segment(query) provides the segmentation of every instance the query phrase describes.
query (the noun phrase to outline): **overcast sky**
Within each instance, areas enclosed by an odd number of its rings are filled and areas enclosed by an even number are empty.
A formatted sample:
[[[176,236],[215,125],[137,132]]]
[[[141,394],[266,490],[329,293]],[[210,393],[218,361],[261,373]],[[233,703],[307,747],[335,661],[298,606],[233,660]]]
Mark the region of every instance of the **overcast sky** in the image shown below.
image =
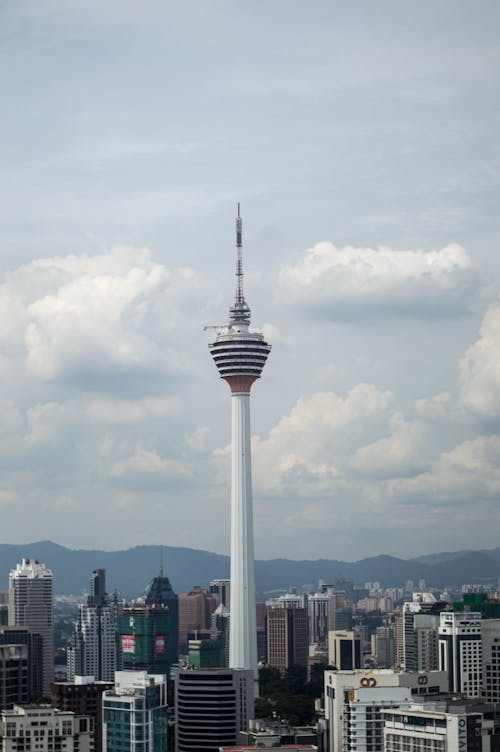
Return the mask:
[[[258,557],[355,559],[383,552],[407,557],[433,551],[497,547],[500,522],[500,228],[499,224],[500,10],[499,2],[384,0],[346,3],[329,0],[144,0],[140,2],[89,0],[0,2],[1,157],[0,198],[0,503],[3,543],[48,539],[73,547],[113,549],[154,542],[228,552],[230,397],[209,356],[204,325],[226,322],[234,286],[234,218],[237,200],[242,202],[247,297],[254,327],[262,329],[274,346],[262,379],[253,389],[252,406],[256,551]]]

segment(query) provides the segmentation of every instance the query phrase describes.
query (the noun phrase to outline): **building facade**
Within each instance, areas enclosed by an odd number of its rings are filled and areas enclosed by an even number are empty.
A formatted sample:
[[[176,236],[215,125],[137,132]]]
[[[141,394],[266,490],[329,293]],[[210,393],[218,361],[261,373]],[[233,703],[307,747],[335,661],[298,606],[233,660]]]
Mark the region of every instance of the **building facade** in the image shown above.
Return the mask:
[[[50,685],[53,679],[54,671],[54,632],[53,609],[53,573],[36,559],[24,558],[10,574],[9,581],[9,626],[25,626],[41,636],[42,654],[42,666],[41,689],[44,696],[50,697]]]
[[[276,668],[282,672],[293,665],[307,666],[308,652],[307,621],[307,612],[305,608],[272,608],[267,611],[267,626],[266,630],[267,636],[267,665]]]
[[[448,683],[446,672],[406,672],[387,669],[379,669],[370,671],[325,671],[325,717],[328,729],[329,752],[381,752],[383,745],[383,721],[381,713],[382,709],[392,707],[407,707],[419,696],[433,697],[447,691]]]
[[[328,634],[328,664],[334,667],[338,670],[351,670],[363,668],[363,656],[362,641],[358,632],[342,630],[343,631],[330,631]]]
[[[76,675],[81,676],[92,676],[98,681],[113,681],[114,675],[117,665],[116,634],[116,609],[110,602],[106,592],[105,575],[105,569],[96,569],[92,574],[90,584],[90,593],[85,604],[80,605],[72,642],[67,651],[67,677],[71,682]]]
[[[75,716],[73,713],[60,711],[48,705],[31,705],[19,706],[15,705],[11,710],[1,710],[0,715],[0,736],[2,752],[26,752],[30,750],[38,752],[91,752],[90,724],[88,718]]]
[[[60,710],[74,713],[78,716],[84,716],[89,718],[89,727],[92,752],[102,752],[102,698],[104,691],[111,690],[113,686],[112,682],[95,681],[94,677],[90,676],[84,677],[76,676],[72,682],[52,682],[52,706]]]
[[[213,752],[222,746],[237,745],[240,731],[245,731],[253,714],[253,694],[254,672],[250,670],[226,669],[214,669],[212,670],[175,670],[176,743],[175,752]]]
[[[480,697],[482,686],[482,667],[481,614],[477,612],[444,612],[440,615],[439,638],[439,657],[440,669],[448,672],[450,691],[463,693],[466,697]]]
[[[144,671],[118,671],[115,675],[115,688],[103,692],[103,752],[167,752],[167,710],[166,679],[165,675],[151,675]]]

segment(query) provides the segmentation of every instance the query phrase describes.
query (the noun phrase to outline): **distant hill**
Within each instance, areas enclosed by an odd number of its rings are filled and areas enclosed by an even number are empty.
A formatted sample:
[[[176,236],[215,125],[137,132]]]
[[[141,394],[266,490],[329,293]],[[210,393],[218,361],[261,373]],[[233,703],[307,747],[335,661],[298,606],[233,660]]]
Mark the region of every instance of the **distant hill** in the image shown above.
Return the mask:
[[[142,593],[146,585],[159,571],[160,557],[163,552],[164,568],[176,592],[185,592],[196,584],[206,586],[211,579],[229,577],[229,557],[196,549],[166,546],[140,546],[120,551],[75,550],[47,541],[25,544],[0,544],[0,588],[7,589],[9,571],[25,556],[37,557],[54,571],[56,594],[79,594],[87,590],[91,571],[96,568],[106,568],[108,591],[117,590],[128,597]],[[286,559],[278,559],[256,562],[256,585],[259,593],[305,585],[315,588],[319,580],[330,583],[338,577],[345,577],[361,587],[367,581],[379,581],[382,586],[399,586],[409,579],[415,582],[422,578],[430,585],[437,587],[456,586],[462,583],[496,581],[500,576],[500,548],[489,551],[465,551],[430,555],[407,560],[385,555],[367,558],[356,562],[345,562],[334,560],[295,561]]]

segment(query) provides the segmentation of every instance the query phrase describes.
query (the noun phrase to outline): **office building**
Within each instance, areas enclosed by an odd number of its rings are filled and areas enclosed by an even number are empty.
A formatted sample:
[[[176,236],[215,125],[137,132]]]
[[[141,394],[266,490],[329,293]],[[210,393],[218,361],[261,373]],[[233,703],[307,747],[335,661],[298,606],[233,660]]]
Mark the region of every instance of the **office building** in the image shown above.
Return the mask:
[[[276,668],[282,672],[293,665],[307,666],[308,652],[307,623],[307,611],[303,608],[275,608],[267,610],[267,665]]]
[[[76,676],[72,682],[52,682],[52,706],[60,710],[71,712],[78,716],[88,717],[90,722],[89,726],[91,745],[91,752],[102,752],[102,697],[105,690],[112,690],[113,682],[96,681],[93,676]]]
[[[229,634],[230,614],[226,607],[221,603],[211,617],[211,626],[210,635],[212,639],[218,639],[222,640],[224,648],[224,661],[221,667],[229,667]]]
[[[229,612],[230,608],[230,579],[216,579],[209,582],[209,591],[215,598],[217,602],[217,605],[223,605]]]
[[[213,752],[221,746],[237,745],[239,738],[239,732],[247,730],[248,722],[253,716],[253,692],[254,674],[253,670],[232,669],[193,670],[182,670],[176,669],[174,673],[176,718],[176,752]]]
[[[406,707],[418,697],[434,697],[447,690],[448,685],[446,672],[432,672],[424,673],[395,671],[388,669],[379,669],[370,671],[325,671],[325,717],[328,729],[329,752],[380,752],[383,745],[383,723],[381,709],[393,707]]]
[[[375,660],[378,667],[383,668],[392,668],[395,664],[395,641],[394,626],[390,624],[377,627],[375,632],[372,636],[371,640],[372,646],[372,656]]]
[[[221,668],[227,667],[227,663],[225,653],[225,641],[222,639],[214,639],[210,637],[207,639],[190,639],[188,642],[188,664],[190,668],[198,669]]]
[[[454,701],[450,700],[412,704],[407,708],[396,708],[381,711],[384,722],[384,752],[457,752],[489,752],[498,746],[498,738],[495,747],[492,747],[492,740],[495,729],[491,706],[471,704],[462,699]]]
[[[152,580],[146,589],[144,602],[148,606],[154,606],[168,609],[169,615],[169,625],[168,640],[166,646],[167,661],[171,666],[178,661],[179,647],[179,607],[178,596],[174,591],[168,577],[163,573],[163,564],[160,569],[160,574]]]
[[[245,300],[243,289],[242,243],[242,222],[238,204],[238,216],[236,222],[236,244],[237,252],[235,301],[229,312],[229,321],[227,326],[219,328],[216,338],[209,347],[221,378],[227,382],[231,391],[232,417],[231,462],[231,575],[230,666],[234,668],[250,669],[257,673],[256,610],[254,560],[250,423],[250,394],[252,385],[260,376],[271,349],[261,333],[250,331],[250,310]]]
[[[72,682],[75,676],[93,676],[98,681],[113,681],[117,664],[116,645],[116,611],[114,605],[110,601],[106,593],[105,574],[105,569],[96,569],[92,574],[90,584],[90,593],[85,604],[79,606],[77,620],[72,641],[67,651],[67,679]]]
[[[482,654],[481,631],[481,614],[476,612],[444,612],[440,615],[439,638],[439,657],[440,669],[448,672],[449,684],[449,690],[453,692],[460,692],[469,697],[480,697],[482,685]]]
[[[179,651],[185,654],[187,650],[188,634],[202,630],[210,629],[210,621],[212,613],[217,609],[217,598],[207,590],[195,585],[188,593],[181,593],[178,598],[179,620]]]
[[[155,605],[138,604],[134,606],[124,608],[118,620],[118,630],[120,649],[120,667],[124,670],[136,670],[145,671],[151,674],[164,674],[169,678],[171,667],[178,659],[175,641],[177,633],[169,608]]]
[[[41,636],[42,656],[42,667],[41,688],[44,696],[50,697],[50,687],[54,672],[54,640],[53,617],[53,573],[36,559],[24,558],[10,574],[9,581],[9,626],[25,626]]]
[[[362,641],[358,632],[342,630],[343,631],[329,631],[328,636],[328,664],[334,667],[338,670],[350,670],[363,668],[363,656]]]
[[[8,709],[12,708],[14,704],[24,704],[28,703],[30,699],[29,676],[29,655],[28,646],[24,644],[16,645],[8,645],[0,645],[0,708],[4,709]]]
[[[482,698],[487,702],[500,703],[500,619],[483,619],[481,639],[482,647],[482,670],[481,693]]]
[[[40,698],[43,693],[42,680],[43,682],[43,643],[41,635],[32,631],[27,627],[11,627],[5,626],[0,628],[0,645],[5,646],[9,645],[26,646],[28,657],[28,700],[33,701]],[[17,704],[23,704],[20,700]]]
[[[322,591],[309,596],[307,601],[309,624],[309,644],[318,644],[326,646],[328,641],[328,632],[345,629],[349,630],[352,626],[352,609],[347,602],[345,592],[336,590],[332,587],[326,586]]]
[[[29,705],[21,706],[15,705],[12,709],[0,711],[0,736],[2,752],[17,752],[33,750],[37,752],[91,752],[91,744],[89,727],[90,723],[88,718],[75,716],[74,713],[61,711],[53,708],[49,705]]]
[[[439,658],[438,653],[440,613],[447,608],[447,604],[436,600],[432,593],[424,592],[413,592],[412,601],[404,603],[402,611],[403,627],[403,654],[401,664],[406,671],[424,671],[437,670],[439,666]]]
[[[167,712],[166,679],[165,675],[151,675],[144,671],[118,671],[115,675],[115,687],[103,693],[103,752],[167,752]]]

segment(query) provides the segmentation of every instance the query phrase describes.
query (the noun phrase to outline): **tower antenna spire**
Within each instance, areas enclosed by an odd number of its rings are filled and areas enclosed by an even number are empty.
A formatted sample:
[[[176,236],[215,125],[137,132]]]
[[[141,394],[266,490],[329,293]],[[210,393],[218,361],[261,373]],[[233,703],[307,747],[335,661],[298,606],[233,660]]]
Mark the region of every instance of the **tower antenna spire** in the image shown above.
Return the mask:
[[[242,220],[240,210],[240,201],[237,205],[236,230],[236,247],[237,251],[236,266],[236,282],[235,301],[234,305],[230,310],[230,320],[232,325],[249,325],[250,321],[250,310],[244,298],[243,286],[242,235]]]

